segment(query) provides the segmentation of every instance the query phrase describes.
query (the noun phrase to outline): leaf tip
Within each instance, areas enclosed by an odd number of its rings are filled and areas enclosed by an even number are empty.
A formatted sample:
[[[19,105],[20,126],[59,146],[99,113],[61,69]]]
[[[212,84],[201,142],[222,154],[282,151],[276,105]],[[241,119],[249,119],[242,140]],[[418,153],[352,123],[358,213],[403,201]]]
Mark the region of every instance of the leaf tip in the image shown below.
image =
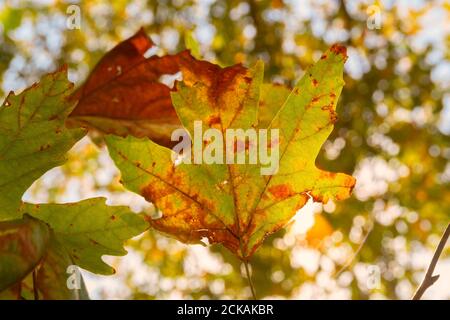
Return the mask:
[[[347,52],[347,48],[344,46],[337,43],[331,46],[330,51],[339,56],[340,54],[343,58],[345,62],[346,61],[348,57]]]

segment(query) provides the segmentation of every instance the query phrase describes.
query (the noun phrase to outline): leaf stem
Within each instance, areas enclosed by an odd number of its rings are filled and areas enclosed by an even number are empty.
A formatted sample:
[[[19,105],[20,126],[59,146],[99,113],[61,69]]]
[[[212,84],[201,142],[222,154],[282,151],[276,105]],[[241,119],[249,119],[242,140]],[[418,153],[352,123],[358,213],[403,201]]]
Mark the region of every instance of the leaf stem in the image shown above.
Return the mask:
[[[439,279],[439,275],[433,276],[433,272],[441,254],[450,235],[450,223],[449,223],[442,237],[434,254],[431,262],[427,270],[425,277],[416,292],[412,298],[412,300],[420,300],[425,291],[435,283]]]
[[[39,300],[39,295],[37,285],[37,275],[36,270],[37,269],[33,270],[32,276],[33,282],[33,288],[34,298],[35,300]]]
[[[246,260],[244,260],[243,263],[244,263],[246,275],[249,285],[250,286],[253,299],[253,300],[257,300],[255,289],[251,278],[249,267],[249,262]]]

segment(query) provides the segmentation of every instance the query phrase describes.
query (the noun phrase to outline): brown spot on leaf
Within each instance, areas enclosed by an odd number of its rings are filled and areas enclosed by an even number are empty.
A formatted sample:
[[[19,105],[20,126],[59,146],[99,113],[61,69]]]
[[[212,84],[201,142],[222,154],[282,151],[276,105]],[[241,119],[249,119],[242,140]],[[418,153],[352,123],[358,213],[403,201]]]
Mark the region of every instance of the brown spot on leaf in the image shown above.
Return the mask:
[[[335,53],[337,55],[342,55],[344,59],[345,60],[346,60],[348,56],[347,55],[347,51],[346,47],[338,44],[334,44],[330,49],[330,51]]]
[[[332,179],[336,177],[336,173],[332,172],[325,171],[321,171],[319,178],[320,179]]]
[[[334,124],[335,123],[338,121],[338,117],[337,113],[333,110],[330,110],[330,122]]]
[[[45,144],[47,145],[41,145],[39,149],[39,151],[44,151],[50,148],[52,146],[49,144]]]
[[[175,192],[176,191],[172,188],[168,186],[159,184],[157,185],[150,184],[150,185],[144,187],[141,191],[141,193],[145,199],[151,202],[156,203],[161,199]]]
[[[284,199],[292,195],[294,193],[293,192],[290,185],[286,184],[283,184],[279,185],[273,186],[268,189],[269,191],[275,198],[280,199]]]
[[[217,115],[213,115],[209,117],[207,121],[208,125],[211,126],[218,124],[220,124],[221,120],[219,116]]]
[[[334,105],[332,103],[321,107],[322,110],[327,111],[328,111],[329,119],[330,117],[330,122],[334,124],[335,123],[337,122],[338,118],[338,116],[334,109]]]

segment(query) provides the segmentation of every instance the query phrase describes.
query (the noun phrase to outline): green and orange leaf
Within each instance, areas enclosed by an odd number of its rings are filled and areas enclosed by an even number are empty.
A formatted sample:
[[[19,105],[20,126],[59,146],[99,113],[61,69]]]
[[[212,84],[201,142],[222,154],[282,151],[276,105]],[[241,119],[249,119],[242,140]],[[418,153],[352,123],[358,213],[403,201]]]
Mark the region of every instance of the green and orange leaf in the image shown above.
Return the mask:
[[[278,146],[280,151],[279,171],[271,175],[260,175],[261,164],[173,164],[172,151],[145,138],[107,136],[106,140],[111,155],[122,174],[122,181],[127,188],[142,195],[157,206],[162,212],[162,218],[152,221],[153,227],[184,242],[196,243],[206,238],[212,243],[221,243],[242,259],[248,259],[261,244],[264,238],[282,228],[309,199],[323,203],[330,199],[340,200],[349,197],[355,182],[353,177],[340,173],[332,173],[318,169],[315,165],[315,160],[323,144],[331,132],[336,118],[336,104],[344,83],[342,79],[343,67],[346,57],[345,48],[335,45],[310,69],[289,94],[285,88],[267,92],[272,86],[262,84],[264,66],[259,62],[249,69],[239,65],[223,68],[204,61],[199,61],[186,54],[179,60],[184,81],[178,83],[172,95],[173,104],[183,126],[193,138],[194,121],[202,120],[203,130],[211,128],[218,129],[225,137],[225,130],[258,128],[261,120],[263,128],[280,130],[279,141],[271,141],[271,147]],[[260,119],[259,111],[269,107],[274,119]],[[203,141],[206,147],[211,141]]]

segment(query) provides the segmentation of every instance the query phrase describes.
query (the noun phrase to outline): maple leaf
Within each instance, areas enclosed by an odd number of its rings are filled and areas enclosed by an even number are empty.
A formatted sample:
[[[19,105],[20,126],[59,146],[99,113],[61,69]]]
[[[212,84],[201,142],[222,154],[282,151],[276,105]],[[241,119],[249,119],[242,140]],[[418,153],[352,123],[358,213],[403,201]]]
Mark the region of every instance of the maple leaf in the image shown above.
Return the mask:
[[[292,90],[283,85],[277,84],[269,84],[265,83],[261,85],[259,105],[258,114],[258,128],[267,128],[289,95]]]
[[[63,244],[58,241],[55,235],[50,240],[46,253],[36,270],[36,280],[34,284],[34,288],[39,296],[39,299],[50,300],[88,300],[89,296],[81,272],[77,268],[72,258]],[[67,286],[69,282],[73,285],[71,287]],[[72,275],[73,279],[69,279]]]
[[[123,136],[130,134],[139,137],[147,136],[164,145],[171,145],[170,135],[173,130],[181,126],[173,107],[170,96],[170,88],[159,80],[165,75],[173,75],[180,71],[179,62],[179,57],[188,54],[187,51],[172,55],[145,57],[145,53],[154,45],[142,28],[135,35],[120,43],[105,55],[99,62],[82,87],[77,90],[72,99],[78,101],[77,105],[71,115],[71,122],[76,121],[105,133],[111,133]]]
[[[21,198],[23,194],[33,182],[48,170],[62,164],[66,161],[66,153],[86,132],[81,129],[66,129],[64,122],[74,106],[67,99],[71,92],[73,86],[67,79],[67,70],[64,68],[56,72],[45,76],[38,82],[18,95],[11,92],[7,97],[0,109],[0,221],[20,217],[18,210],[21,203]]]
[[[94,198],[75,203],[59,204],[22,204],[21,211],[23,218],[10,221],[0,222],[0,297],[11,298],[17,296],[17,291],[25,293],[30,272],[34,270],[36,274],[34,286],[41,298],[48,299],[89,299],[81,274],[79,279],[81,287],[75,290],[68,288],[66,283],[68,279],[67,268],[74,265],[92,272],[106,275],[114,273],[114,269],[101,260],[103,255],[121,256],[127,254],[123,246],[124,241],[145,231],[149,226],[143,216],[132,213],[127,207],[119,206],[106,206],[103,198]],[[18,283],[25,284],[16,288]]]
[[[341,200],[349,196],[355,183],[354,177],[339,173],[332,173],[318,169],[315,165],[317,154],[331,132],[336,118],[336,103],[344,84],[342,77],[344,63],[347,57],[344,47],[333,45],[315,65],[308,70],[289,95],[282,89],[261,94],[261,90],[274,89],[269,85],[262,85],[263,65],[259,62],[249,70],[240,65],[223,68],[205,61],[198,61],[187,55],[180,59],[183,81],[178,83],[172,95],[172,101],[182,124],[193,138],[194,134],[194,121],[202,121],[203,129],[214,128],[223,133],[230,128],[247,130],[258,126],[258,111],[264,108],[274,108],[279,111],[271,111],[274,116],[270,122],[263,118],[262,122],[269,129],[280,129],[279,141],[270,141],[280,147],[279,172],[271,175],[260,175],[261,164],[173,164],[173,151],[144,138],[107,136],[106,140],[110,154],[121,172],[123,184],[129,189],[144,196],[162,211],[162,217],[151,222],[153,227],[186,243],[197,243],[206,237],[210,243],[221,243],[244,261],[248,259],[261,244],[265,237],[283,227],[310,198],[319,202],[325,202],[329,199]],[[260,95],[267,99],[261,103]]]
[[[23,219],[18,219],[4,222],[0,222],[0,299],[21,299],[28,296],[30,299],[34,299],[33,286],[43,299],[67,299],[76,300],[89,298],[81,274],[79,274],[80,288],[67,288],[67,268],[75,263],[65,249],[58,241],[50,228],[43,222],[26,214]],[[36,278],[33,285],[32,271],[36,271]]]
[[[49,224],[57,241],[62,245],[75,265],[94,273],[109,275],[115,272],[113,268],[108,265],[100,258],[104,255],[122,256],[128,252],[122,247],[124,241],[143,232],[148,228],[148,224],[142,216],[132,213],[126,206],[106,206],[103,198],[94,198],[74,203],[56,204],[41,204],[37,205],[25,204],[21,211]]]

